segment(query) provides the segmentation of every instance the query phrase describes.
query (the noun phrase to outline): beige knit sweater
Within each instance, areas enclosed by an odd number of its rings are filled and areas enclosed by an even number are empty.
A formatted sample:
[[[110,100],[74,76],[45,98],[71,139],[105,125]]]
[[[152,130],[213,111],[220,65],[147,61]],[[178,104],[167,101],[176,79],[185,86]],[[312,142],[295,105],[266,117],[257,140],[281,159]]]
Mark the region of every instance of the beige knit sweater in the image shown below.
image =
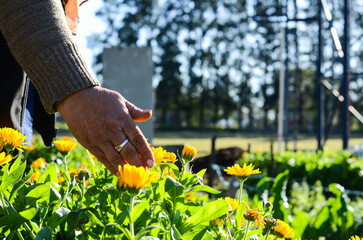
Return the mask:
[[[4,36],[13,55],[26,73],[36,88],[39,94],[44,107],[48,113],[54,113],[56,110],[54,104],[76,91],[99,84],[95,77],[93,76],[83,60],[68,28],[60,0],[0,0],[0,30]]]

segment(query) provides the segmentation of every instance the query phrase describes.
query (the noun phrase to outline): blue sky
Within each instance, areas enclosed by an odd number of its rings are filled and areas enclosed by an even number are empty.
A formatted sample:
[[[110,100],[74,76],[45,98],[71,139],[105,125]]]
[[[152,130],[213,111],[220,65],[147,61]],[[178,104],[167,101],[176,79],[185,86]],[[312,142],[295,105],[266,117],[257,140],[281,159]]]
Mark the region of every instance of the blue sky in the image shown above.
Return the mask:
[[[102,0],[92,0],[83,4],[80,8],[79,14],[80,16],[80,22],[78,26],[77,36],[75,38],[80,50],[82,55],[87,62],[88,66],[92,67],[93,53],[91,49],[87,47],[87,37],[93,34],[97,33],[101,33],[105,30],[106,26],[100,19],[95,16],[96,11],[102,6]]]

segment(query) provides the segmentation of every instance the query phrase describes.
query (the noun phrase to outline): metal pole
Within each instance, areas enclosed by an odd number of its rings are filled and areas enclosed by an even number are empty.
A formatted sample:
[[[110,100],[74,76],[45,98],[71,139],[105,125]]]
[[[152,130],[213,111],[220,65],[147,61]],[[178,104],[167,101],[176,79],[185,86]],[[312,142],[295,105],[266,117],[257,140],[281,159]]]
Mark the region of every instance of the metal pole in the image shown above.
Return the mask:
[[[288,106],[289,94],[288,90],[289,86],[288,62],[289,64],[288,53],[288,0],[286,0],[285,5],[285,13],[286,17],[285,28],[285,34],[284,38],[285,46],[285,64],[284,87],[284,111],[285,121],[284,125],[285,145],[285,151],[289,150],[288,149],[288,145],[289,127],[289,111]]]
[[[344,54],[343,63],[343,73],[342,90],[342,94],[344,98],[343,104],[342,115],[342,131],[343,149],[346,149],[348,147],[348,143],[350,131],[349,110],[348,111],[349,103],[349,73],[350,65],[349,61],[350,55],[349,49],[350,37],[350,25],[349,21],[350,13],[350,0],[344,0],[344,31],[343,50]]]
[[[285,146],[285,151],[289,150],[288,149],[288,144],[289,138],[288,140],[289,130],[289,111],[288,107],[289,91],[288,93],[289,83],[288,64],[288,26],[287,21],[286,21],[284,41],[285,41],[285,66],[284,71],[285,69],[284,80],[284,113],[285,121],[284,126]]]
[[[277,132],[278,138],[278,148],[277,146],[278,152],[281,152],[281,147],[283,138],[284,122],[284,73],[285,75],[284,66],[284,54],[283,54],[285,46],[285,39],[284,37],[285,33],[285,29],[281,27],[280,32],[280,60],[280,66],[279,87],[279,102],[278,123],[278,128]]]
[[[322,9],[322,4],[320,0],[318,2],[318,11],[317,15],[318,25],[318,48],[317,59],[316,80],[316,84],[317,106],[317,115],[316,119],[317,123],[316,122],[317,129],[316,127],[317,141],[317,148],[318,150],[322,150],[322,145],[323,129],[322,125],[323,105],[323,89],[321,83],[322,74],[321,73],[322,51],[322,21],[321,17]]]
[[[294,127],[293,133],[294,139],[294,151],[297,151],[297,145],[298,129],[299,125],[297,119],[298,121],[299,95],[299,55],[298,34],[297,35],[298,28],[298,22],[295,22],[295,62],[295,66],[294,87]],[[294,1],[295,5],[295,18],[297,18],[298,14],[298,12],[297,1]]]

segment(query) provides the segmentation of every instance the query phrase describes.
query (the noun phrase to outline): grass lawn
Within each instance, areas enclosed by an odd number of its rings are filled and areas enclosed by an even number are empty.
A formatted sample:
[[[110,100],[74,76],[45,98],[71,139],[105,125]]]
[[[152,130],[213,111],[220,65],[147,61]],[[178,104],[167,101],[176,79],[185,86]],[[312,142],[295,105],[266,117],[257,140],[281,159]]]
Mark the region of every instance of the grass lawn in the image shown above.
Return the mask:
[[[274,152],[277,152],[278,147],[276,134],[260,132],[252,133],[221,131],[215,132],[211,130],[199,131],[181,130],[183,131],[161,131],[155,130],[152,146],[181,145],[191,145],[197,148],[198,152],[197,157],[209,155],[211,151],[211,138],[215,133],[217,136],[216,145],[216,149],[232,147],[239,147],[245,150],[250,146],[251,152],[262,151],[270,151],[271,142],[273,141]],[[317,146],[316,135],[299,135],[296,148],[299,150],[316,150]],[[342,149],[342,141],[340,135],[332,135],[327,142],[324,147],[325,150],[338,150]],[[363,150],[363,133],[355,133],[351,135],[349,142],[349,147],[360,144]],[[66,124],[57,122],[57,126],[60,130],[58,136],[66,135],[71,135],[67,130]],[[295,147],[292,134],[289,140],[288,149],[292,151]],[[285,142],[282,142],[281,151],[285,151]]]
[[[216,149],[231,147],[239,147],[247,151],[249,144],[251,152],[262,151],[270,151],[271,141],[273,141],[274,152],[276,152],[278,147],[277,144],[277,137],[270,134],[256,133],[237,133],[217,132]],[[212,132],[201,132],[184,131],[180,132],[156,132],[153,141],[153,146],[178,145],[182,145],[187,144],[196,147],[198,151],[198,157],[210,154],[211,150],[211,138],[214,133]],[[300,135],[297,142],[297,150],[316,150],[317,146],[317,142],[315,136],[306,136]],[[339,135],[330,137],[324,147],[325,150],[338,150],[342,149],[342,141]],[[349,144],[350,147],[358,144],[363,144],[363,134],[355,134],[350,137]],[[290,138],[288,149],[293,150],[294,148],[294,142],[291,136]],[[283,152],[285,149],[285,144],[283,141],[281,148]]]

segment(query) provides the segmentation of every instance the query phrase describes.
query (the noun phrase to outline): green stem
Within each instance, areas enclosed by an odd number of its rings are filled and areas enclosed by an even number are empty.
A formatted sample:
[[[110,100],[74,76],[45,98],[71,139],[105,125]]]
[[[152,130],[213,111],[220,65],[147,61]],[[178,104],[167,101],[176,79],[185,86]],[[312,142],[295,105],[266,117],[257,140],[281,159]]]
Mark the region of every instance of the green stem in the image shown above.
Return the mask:
[[[80,228],[86,240],[88,240],[88,236],[86,232],[84,230],[81,224]]]
[[[239,196],[238,200],[239,204],[243,199],[243,185],[244,181],[241,181],[240,184]]]
[[[23,236],[21,234],[19,228],[16,232],[17,235],[19,239],[24,240]]]
[[[247,238],[248,233],[250,225],[251,222],[249,221],[248,220],[246,229],[243,240],[246,240]]]
[[[28,223],[24,222],[23,225],[25,229],[26,229],[29,234],[30,232],[30,237],[33,239],[35,239],[35,235],[28,225],[26,224]]]
[[[133,210],[134,204],[134,196],[130,196],[130,209],[129,214],[130,226],[130,230],[132,237],[133,239],[134,237],[134,223],[133,223],[131,218],[131,214]]]
[[[270,228],[267,233],[265,239],[266,240],[268,240],[268,238],[270,234],[271,228]]]

